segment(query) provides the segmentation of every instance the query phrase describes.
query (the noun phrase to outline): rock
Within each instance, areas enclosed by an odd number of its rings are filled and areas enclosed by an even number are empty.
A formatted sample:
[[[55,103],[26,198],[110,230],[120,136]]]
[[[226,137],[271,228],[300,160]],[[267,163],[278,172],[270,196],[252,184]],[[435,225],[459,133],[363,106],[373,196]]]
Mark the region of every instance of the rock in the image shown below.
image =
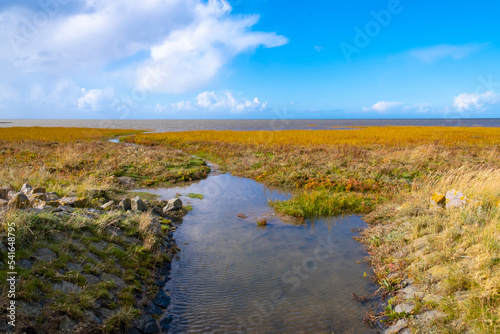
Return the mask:
[[[152,315],[158,315],[163,313],[163,310],[156,305],[157,304],[151,303],[150,304],[146,306],[145,311],[147,314]]]
[[[135,184],[135,180],[131,177],[123,176],[121,177],[117,177],[116,180],[119,184],[126,186],[134,186]]]
[[[104,274],[101,274],[101,281],[111,281],[115,283],[118,287],[125,287],[125,284],[123,280],[117,276],[113,274],[106,273],[102,273]]]
[[[166,205],[163,209],[163,211],[165,214],[171,211],[181,209],[183,205],[182,201],[178,198],[174,198],[174,199],[169,200]]]
[[[116,312],[113,311],[109,309],[102,307],[104,308],[100,308],[99,310],[103,318],[106,319],[112,317]]]
[[[119,204],[125,212],[132,209],[132,203],[130,198],[123,198],[119,203]]]
[[[35,187],[37,188],[33,188],[29,193],[30,194],[43,194],[41,193],[45,194],[46,193],[46,189],[42,187]]]
[[[60,206],[59,202],[57,201],[52,200],[48,200],[44,202],[45,206],[45,207],[49,207],[56,208]]]
[[[386,334],[396,334],[398,333],[407,327],[407,323],[406,319],[400,319],[397,323],[393,325],[386,329],[383,333]]]
[[[130,244],[137,244],[139,241],[140,240],[134,237],[125,236],[121,238],[123,239],[122,240],[127,243]]]
[[[101,209],[104,210],[112,210],[115,204],[113,200],[110,201],[100,206]]]
[[[48,248],[40,248],[42,249],[38,249],[35,253],[36,258],[40,261],[44,261],[49,262],[53,261],[57,256],[57,254],[52,250]]]
[[[60,205],[56,208],[60,211],[68,213],[72,213],[76,210],[75,209],[68,206],[67,206]]]
[[[34,194],[28,194],[27,197],[29,198],[30,202],[41,201],[46,201],[46,194],[44,193],[36,193]]]
[[[108,243],[104,241],[100,240],[102,241],[96,242],[91,242],[90,245],[91,246],[95,248],[100,251],[103,251],[108,245]]]
[[[138,196],[135,196],[131,201],[131,206],[132,210],[134,210],[144,212],[148,210],[148,208],[147,206],[142,199]]]
[[[152,214],[156,215],[160,217],[163,217],[164,214],[162,208],[160,207],[155,206],[151,208],[153,209],[151,210]]]
[[[46,197],[47,201],[56,201],[60,199],[60,197],[56,194],[58,193],[52,192],[50,193],[46,193]]]
[[[104,212],[102,211],[97,209],[91,208],[89,209],[87,209],[86,212],[92,214],[96,215],[100,215]]]
[[[8,207],[11,208],[23,209],[28,207],[30,203],[28,198],[25,194],[21,193],[16,193],[11,199],[8,204]]]
[[[134,327],[131,328],[129,328],[127,332],[127,334],[141,334],[143,333],[136,328]]]
[[[168,308],[171,298],[168,296],[167,296],[165,292],[161,290],[152,301],[154,303],[159,306],[163,308]]]
[[[430,322],[436,320],[437,318],[441,318],[446,316],[446,314],[437,310],[430,310],[432,311],[428,311],[418,314],[416,317],[417,320],[425,322]]]
[[[27,259],[22,259],[17,262],[17,264],[18,266],[25,269],[31,269],[33,264],[31,263],[33,262]]]
[[[83,245],[80,241],[76,239],[71,239],[73,240],[69,240],[69,241],[78,252],[82,252],[86,246]],[[73,238],[75,238],[74,235]]]
[[[80,208],[84,208],[87,204],[87,198],[83,197],[63,197],[63,198],[58,200],[58,201],[62,206],[66,206]]]
[[[15,306],[18,306],[21,311],[32,316],[38,317],[38,316],[42,315],[43,309],[43,303],[41,302],[29,302],[29,303],[22,301],[17,301]]]
[[[126,252],[124,248],[117,244],[113,244],[112,242],[111,246],[112,244],[112,247],[122,252]]]
[[[456,190],[451,190],[446,193],[446,208],[456,207],[459,208],[464,206],[468,204],[469,200],[468,199],[465,195],[460,192]]]
[[[26,194],[31,193],[29,192],[33,189],[32,186],[27,183],[24,183],[21,188],[20,192],[26,195]]]
[[[415,298],[416,297],[418,298],[423,296],[423,293],[418,291],[414,285],[409,285],[402,289],[398,292],[402,294],[404,299],[406,300]]]
[[[54,284],[53,289],[61,292],[66,294],[73,293],[78,293],[82,292],[82,288],[76,285],[66,281],[62,281],[62,283],[58,283]]]
[[[32,203],[32,207],[36,209],[42,209],[52,208],[56,208],[60,205],[59,202],[55,201],[44,201],[34,200]]]
[[[99,278],[91,274],[82,274],[82,275],[86,280],[88,285],[89,284],[98,284],[100,282]]]
[[[101,260],[97,255],[92,252],[89,251],[88,253],[87,251],[87,255],[88,257],[96,262],[100,262]]]
[[[168,316],[166,317],[160,321],[160,327],[163,332],[166,333],[169,331],[171,322],[173,321],[173,317],[172,316]]]
[[[119,228],[114,226],[109,226],[105,228],[105,231],[106,233],[111,235],[114,236],[114,237],[123,235],[124,231]]]
[[[446,201],[446,197],[444,194],[435,192],[430,198],[430,207],[433,208],[444,208]]]
[[[66,265],[67,270],[71,271],[75,271],[79,272],[83,270],[83,267],[79,264],[71,262],[68,262]]]
[[[7,187],[4,187],[0,188],[0,199],[4,200],[8,200],[8,194],[10,190],[11,192],[11,189]]]
[[[66,315],[65,315],[62,320],[59,327],[60,330],[65,333],[69,333],[73,331],[73,329],[77,326],[77,322]]]
[[[84,314],[85,318],[86,318],[92,322],[97,324],[101,324],[102,322],[92,311],[87,310]]]
[[[156,333],[160,330],[157,324],[155,319],[149,315],[145,314],[143,314],[134,322],[134,326],[141,331],[146,334],[151,334]]]
[[[412,312],[415,308],[415,304],[411,303],[404,303],[396,306],[394,309],[395,312],[400,313],[404,312],[408,314]]]

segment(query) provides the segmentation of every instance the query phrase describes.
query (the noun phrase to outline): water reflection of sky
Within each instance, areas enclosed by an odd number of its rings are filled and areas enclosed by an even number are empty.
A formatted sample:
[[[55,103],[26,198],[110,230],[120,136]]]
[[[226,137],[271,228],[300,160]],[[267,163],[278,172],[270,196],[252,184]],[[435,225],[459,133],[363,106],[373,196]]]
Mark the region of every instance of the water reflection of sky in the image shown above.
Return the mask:
[[[174,318],[170,333],[229,333],[239,331],[253,333],[372,333],[363,323],[363,315],[370,308],[354,301],[351,296],[352,291],[358,294],[374,293],[375,288],[362,274],[371,270],[365,263],[358,264],[366,255],[361,245],[352,239],[354,235],[351,229],[366,226],[359,216],[347,216],[339,218],[320,218],[306,221],[303,225],[297,226],[284,223],[274,217],[265,228],[259,228],[255,222],[258,217],[273,213],[267,204],[269,199],[286,199],[290,195],[282,189],[271,189],[255,181],[226,174],[214,176],[181,187],[148,190],[169,199],[177,194],[202,193],[205,199],[194,199],[181,196],[184,203],[191,202],[194,208],[185,218],[175,234],[175,238],[181,250],[179,257],[172,263],[172,279],[166,284],[173,301],[168,311]],[[244,220],[236,216],[241,212],[249,217]]]

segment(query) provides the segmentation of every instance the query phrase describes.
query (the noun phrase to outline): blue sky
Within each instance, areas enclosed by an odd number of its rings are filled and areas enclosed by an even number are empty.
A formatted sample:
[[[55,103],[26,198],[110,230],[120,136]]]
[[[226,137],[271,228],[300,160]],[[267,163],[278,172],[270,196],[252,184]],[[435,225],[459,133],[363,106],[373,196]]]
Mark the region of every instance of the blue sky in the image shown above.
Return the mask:
[[[303,1],[265,0],[146,0],[141,2],[129,0],[49,0],[33,1],[0,2],[0,118],[110,118],[114,119],[253,118],[412,118],[500,117],[500,3],[493,1],[459,2],[455,1],[405,0],[366,1],[356,0]]]

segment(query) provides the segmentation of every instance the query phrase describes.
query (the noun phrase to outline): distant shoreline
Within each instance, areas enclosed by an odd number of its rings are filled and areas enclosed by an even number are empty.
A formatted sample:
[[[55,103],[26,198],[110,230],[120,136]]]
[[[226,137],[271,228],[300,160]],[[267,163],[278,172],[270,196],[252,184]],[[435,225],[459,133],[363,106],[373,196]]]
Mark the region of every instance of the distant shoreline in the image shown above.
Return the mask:
[[[12,119],[0,120],[0,127],[31,127],[35,126],[44,127],[81,127],[94,128],[150,130],[156,132],[171,132],[205,130],[222,130],[245,131],[262,130],[266,131],[289,130],[317,130],[338,129],[343,127],[362,126],[412,126],[477,127],[500,127],[500,118],[465,118],[463,119],[259,119],[208,119],[186,120],[170,120],[166,119],[148,120],[131,119],[107,120],[57,119],[39,119],[35,120],[27,119],[16,120]]]

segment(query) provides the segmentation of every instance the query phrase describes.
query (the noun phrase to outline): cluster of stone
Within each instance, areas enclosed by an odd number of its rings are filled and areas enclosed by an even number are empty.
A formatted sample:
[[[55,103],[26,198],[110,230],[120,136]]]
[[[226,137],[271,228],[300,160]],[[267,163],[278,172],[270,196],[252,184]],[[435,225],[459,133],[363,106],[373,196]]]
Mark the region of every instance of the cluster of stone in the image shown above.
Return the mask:
[[[155,206],[143,200],[138,196],[131,198],[124,198],[118,203],[112,200],[100,206],[93,205],[86,197],[65,196],[61,198],[54,192],[46,192],[46,189],[41,187],[33,187],[25,182],[19,192],[7,187],[0,188],[0,208],[15,209],[36,209],[40,210],[49,209],[53,211],[71,211],[72,208],[82,208],[93,209],[97,214],[101,211],[120,210],[127,211],[131,210],[135,211],[144,212],[151,210],[152,213],[162,216],[167,216],[173,212],[181,210],[183,206],[182,200],[176,198],[166,201],[161,201],[162,206]]]
[[[449,190],[446,194],[438,193],[437,192],[432,195],[430,199],[430,207],[435,209],[442,208],[448,209],[454,207],[459,208],[464,207],[470,205],[476,205],[480,204],[480,202],[469,198],[459,191],[455,190]]]

